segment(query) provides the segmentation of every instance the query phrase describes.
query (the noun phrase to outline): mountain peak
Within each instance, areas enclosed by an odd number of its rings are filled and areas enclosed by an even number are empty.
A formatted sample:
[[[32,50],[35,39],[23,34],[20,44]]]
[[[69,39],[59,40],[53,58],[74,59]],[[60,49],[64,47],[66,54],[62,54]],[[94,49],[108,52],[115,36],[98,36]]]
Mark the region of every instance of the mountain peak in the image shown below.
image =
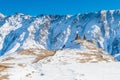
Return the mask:
[[[5,18],[6,16],[1,13],[0,14],[0,18]]]

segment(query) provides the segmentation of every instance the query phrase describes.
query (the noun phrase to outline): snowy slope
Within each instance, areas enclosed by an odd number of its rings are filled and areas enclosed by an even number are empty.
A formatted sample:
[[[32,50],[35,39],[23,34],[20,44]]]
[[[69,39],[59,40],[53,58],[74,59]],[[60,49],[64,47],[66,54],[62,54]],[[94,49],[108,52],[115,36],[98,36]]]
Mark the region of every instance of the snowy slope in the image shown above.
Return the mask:
[[[52,49],[51,51],[42,49],[27,49],[16,52],[9,55],[0,57],[0,80],[62,80],[60,79],[65,80],[119,80],[120,78],[119,73],[120,75],[120,71],[119,69],[120,65],[118,61],[117,63],[116,60],[101,49],[96,47],[93,43],[89,42],[85,41],[87,40],[82,40],[82,43],[81,43],[83,47],[82,49],[66,49],[54,51]],[[87,42],[87,46],[86,44]]]
[[[88,40],[92,40],[97,46],[101,48],[105,51],[114,56],[119,53],[120,53],[120,12],[119,10],[113,11],[115,10],[106,11],[108,10],[102,10],[102,11],[84,14],[70,15],[41,15],[34,17],[25,14],[19,13],[9,16],[5,16],[2,14],[0,14],[0,55],[8,54],[25,49],[35,48],[53,50],[57,50],[65,48],[78,49],[82,48],[81,47],[81,45],[75,43],[74,41],[76,37],[77,33],[82,39],[85,34],[87,39]]]

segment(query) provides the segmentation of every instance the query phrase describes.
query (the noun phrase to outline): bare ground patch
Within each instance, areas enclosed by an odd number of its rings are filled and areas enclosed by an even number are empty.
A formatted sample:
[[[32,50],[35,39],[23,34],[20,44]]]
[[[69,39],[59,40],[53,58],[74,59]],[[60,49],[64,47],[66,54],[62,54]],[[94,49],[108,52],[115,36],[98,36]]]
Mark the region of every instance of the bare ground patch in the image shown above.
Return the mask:
[[[33,62],[34,63],[38,62],[38,61],[50,56],[52,56],[57,52],[55,51],[54,51],[50,50],[52,51],[48,50],[42,50],[40,55],[39,53]]]
[[[6,61],[16,59],[13,57],[8,57],[4,59],[1,61]]]
[[[1,75],[0,78],[0,80],[7,80],[9,76],[10,75]]]

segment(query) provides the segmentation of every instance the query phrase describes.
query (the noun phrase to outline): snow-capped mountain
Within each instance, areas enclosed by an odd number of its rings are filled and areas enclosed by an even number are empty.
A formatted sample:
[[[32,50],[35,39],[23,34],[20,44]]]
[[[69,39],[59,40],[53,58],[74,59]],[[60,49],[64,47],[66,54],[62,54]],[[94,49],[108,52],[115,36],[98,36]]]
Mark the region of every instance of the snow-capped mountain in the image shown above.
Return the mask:
[[[71,15],[40,15],[36,17],[34,17],[20,13],[17,13],[13,15],[5,17],[5,16],[1,14],[0,17],[0,80],[62,80],[115,80],[120,80],[120,75],[119,77],[120,72],[119,68],[120,66],[116,59],[120,60],[119,59],[119,25],[116,25],[119,20],[119,17],[114,17],[119,15],[118,11],[99,11],[99,12],[83,14]],[[113,55],[114,57],[110,56]]]
[[[82,40],[85,35],[88,41],[91,41],[95,43],[98,47],[103,49],[105,51],[114,56],[119,60],[120,46],[120,11],[118,10],[112,10],[106,11],[108,10],[101,10],[103,11],[88,13],[84,14],[70,15],[40,15],[35,17],[28,15],[20,13],[17,13],[13,15],[5,17],[5,16],[1,14],[0,17],[0,55],[9,54],[18,51],[26,49],[32,49],[36,48],[40,49],[57,50],[68,48],[75,49],[81,49],[82,47],[81,45],[75,42],[76,38],[76,36],[80,36],[80,37]]]

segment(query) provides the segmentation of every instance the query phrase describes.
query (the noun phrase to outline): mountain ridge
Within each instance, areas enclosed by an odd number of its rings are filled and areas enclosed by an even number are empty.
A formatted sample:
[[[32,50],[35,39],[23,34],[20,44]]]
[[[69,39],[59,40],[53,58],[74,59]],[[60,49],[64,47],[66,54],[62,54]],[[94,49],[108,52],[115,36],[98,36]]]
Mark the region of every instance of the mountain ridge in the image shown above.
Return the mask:
[[[0,20],[0,55],[2,55],[10,53],[24,49],[33,48],[39,48],[51,50],[57,50],[64,48],[80,49],[81,47],[81,45],[79,45],[74,42],[76,36],[76,32],[82,39],[85,34],[87,39],[87,40],[91,40],[94,41],[97,46],[101,48],[105,51],[114,56],[120,53],[120,47],[119,49],[120,43],[120,33],[120,10],[100,10],[102,11],[88,13],[84,14],[70,15],[41,15],[34,17],[25,14],[19,13],[4,18]]]

